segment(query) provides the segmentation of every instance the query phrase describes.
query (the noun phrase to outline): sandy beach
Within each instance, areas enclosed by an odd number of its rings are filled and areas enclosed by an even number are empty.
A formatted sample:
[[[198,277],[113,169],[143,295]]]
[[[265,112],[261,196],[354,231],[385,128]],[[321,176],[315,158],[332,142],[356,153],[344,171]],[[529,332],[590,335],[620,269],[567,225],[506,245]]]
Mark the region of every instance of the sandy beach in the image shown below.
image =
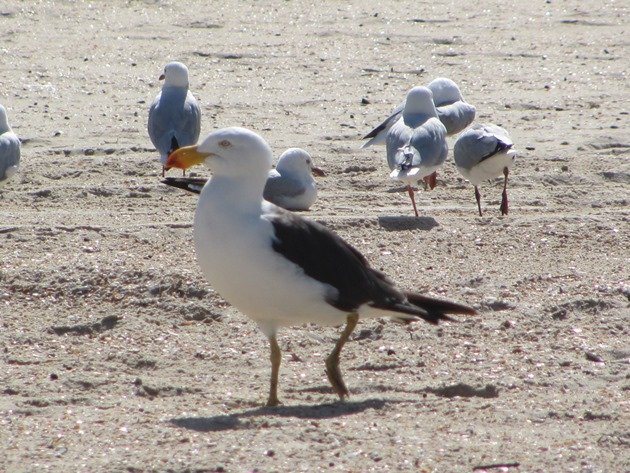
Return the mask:
[[[0,3],[0,100],[22,145],[21,172],[0,190],[0,471],[12,472],[480,472],[630,472],[630,163],[628,61],[629,4],[621,1],[494,1],[467,5],[454,1],[390,2],[380,5],[360,1],[311,3],[296,1],[224,2],[139,0],[100,2],[42,0]],[[402,287],[469,304],[480,312],[475,317],[458,317],[459,323],[398,325],[385,320],[362,321],[342,353],[341,366],[352,397],[339,403],[324,373],[324,359],[332,349],[340,329],[310,325],[281,330],[280,408],[265,408],[270,368],[267,340],[254,323],[223,300],[204,279],[195,258],[191,227],[197,196],[160,184],[162,168],[146,130],[149,105],[160,89],[159,74],[172,59],[188,65],[191,89],[202,108],[201,136],[224,126],[243,126],[263,135],[278,157],[288,146],[305,148],[327,175],[317,179],[320,199],[302,215],[332,228]],[[509,181],[510,214],[500,215],[502,177],[481,186],[483,217],[478,216],[473,187],[456,171],[451,150],[433,191],[417,190],[419,218],[414,217],[406,190],[390,178],[383,147],[361,148],[361,137],[388,116],[413,85],[425,85],[438,76],[457,81],[466,100],[477,107],[477,123],[495,123],[509,130],[518,153]],[[208,170],[199,166],[188,175],[208,176]]]

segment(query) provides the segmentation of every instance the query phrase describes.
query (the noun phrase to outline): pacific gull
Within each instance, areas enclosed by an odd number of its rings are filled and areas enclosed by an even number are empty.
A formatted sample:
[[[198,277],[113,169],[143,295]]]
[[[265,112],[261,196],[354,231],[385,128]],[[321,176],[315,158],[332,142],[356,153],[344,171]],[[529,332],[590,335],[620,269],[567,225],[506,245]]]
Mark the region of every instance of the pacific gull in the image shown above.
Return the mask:
[[[158,80],[165,80],[162,89],[150,106],[148,121],[148,135],[159,153],[164,175],[164,166],[169,154],[180,147],[196,144],[200,133],[201,111],[199,105],[189,89],[188,68],[180,62],[170,62],[164,67],[164,71]]]
[[[513,164],[517,153],[513,148],[513,142],[505,129],[494,124],[477,124],[467,130],[459,136],[454,146],[454,159],[459,172],[474,185],[479,214],[482,217],[480,194],[478,187],[482,182],[504,174],[504,184],[500,209],[502,215],[508,215],[508,206],[507,185],[509,170]]]
[[[271,379],[267,406],[278,405],[278,378],[281,354],[276,335],[279,327],[298,325],[309,322],[335,326],[346,323],[344,330],[325,363],[327,376],[333,388],[342,400],[350,395],[339,370],[340,352],[352,333],[360,317],[392,317],[402,322],[427,321],[436,325],[440,320],[451,320],[447,313],[475,314],[474,310],[466,306],[399,290],[387,276],[371,267],[359,252],[326,227],[285,210],[263,199],[263,191],[272,160],[272,151],[264,139],[255,133],[243,128],[225,128],[209,134],[200,145],[180,148],[169,156],[167,167],[186,168],[195,164],[206,163],[213,175],[201,192],[194,219],[194,239],[198,261],[206,277],[219,294],[243,313],[253,319],[269,339],[271,350]]]

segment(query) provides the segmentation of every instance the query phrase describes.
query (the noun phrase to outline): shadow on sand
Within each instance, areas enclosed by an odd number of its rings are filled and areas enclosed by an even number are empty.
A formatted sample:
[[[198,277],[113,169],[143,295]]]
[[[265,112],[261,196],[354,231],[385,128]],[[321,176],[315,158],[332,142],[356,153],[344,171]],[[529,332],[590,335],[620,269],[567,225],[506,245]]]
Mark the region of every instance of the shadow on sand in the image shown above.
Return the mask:
[[[169,422],[175,426],[201,432],[206,432],[258,428],[259,424],[251,421],[257,417],[294,417],[308,419],[325,419],[345,416],[361,412],[367,409],[380,409],[385,406],[386,401],[378,399],[351,402],[340,402],[318,405],[303,405],[268,407],[261,407],[237,413],[210,417],[186,417],[173,419]]]
[[[399,216],[382,216],[378,218],[379,225],[387,231],[397,231],[412,230],[416,229],[421,230],[428,231],[440,224],[432,217]]]

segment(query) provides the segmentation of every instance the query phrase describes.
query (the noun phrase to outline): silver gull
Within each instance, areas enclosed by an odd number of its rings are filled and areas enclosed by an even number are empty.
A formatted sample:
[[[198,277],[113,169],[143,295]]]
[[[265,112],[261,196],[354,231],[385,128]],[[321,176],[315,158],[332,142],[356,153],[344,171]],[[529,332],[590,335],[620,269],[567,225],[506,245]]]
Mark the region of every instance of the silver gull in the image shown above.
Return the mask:
[[[428,88],[420,86],[411,89],[407,95],[404,108],[400,117],[390,128],[387,134],[386,142],[387,162],[392,171],[390,177],[404,182],[413,205],[414,213],[418,216],[413,189],[412,185],[424,178],[432,175],[444,162],[448,153],[448,146],[446,140],[446,129],[437,117],[437,113],[432,98],[432,92]]]
[[[164,175],[164,165],[170,153],[180,147],[196,144],[200,134],[201,112],[199,105],[189,89],[188,67],[179,62],[170,62],[165,66],[163,74],[158,78],[164,81],[163,87],[150,106],[148,121],[148,133],[151,141],[159,153]]]
[[[275,168],[269,171],[263,194],[264,199],[288,210],[297,211],[308,211],[316,200],[318,191],[316,183],[312,176],[325,176],[324,171],[315,166],[312,158],[309,153],[300,148],[290,148],[281,155]],[[162,182],[170,186],[180,188],[199,194],[207,181],[207,178],[178,177],[167,177]]]
[[[459,136],[454,146],[454,161],[461,174],[471,182],[475,189],[475,195],[478,207],[479,215],[482,216],[479,187],[482,182],[504,174],[504,181],[502,197],[500,208],[502,215],[508,215],[507,183],[510,168],[513,164],[517,153],[513,147],[513,143],[507,131],[501,127],[491,124],[477,124],[467,130]]]

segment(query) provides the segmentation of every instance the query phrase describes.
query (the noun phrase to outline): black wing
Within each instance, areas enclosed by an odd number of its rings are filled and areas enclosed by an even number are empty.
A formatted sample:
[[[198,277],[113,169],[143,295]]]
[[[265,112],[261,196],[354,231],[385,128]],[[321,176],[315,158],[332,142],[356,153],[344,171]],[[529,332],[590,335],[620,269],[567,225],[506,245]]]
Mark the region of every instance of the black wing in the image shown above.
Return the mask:
[[[177,177],[176,177],[167,177],[160,181],[162,183],[169,186],[178,188],[183,189],[196,194],[200,194],[203,187],[206,183],[208,179],[206,178]]]
[[[363,139],[373,138],[383,131],[383,130],[388,129],[398,120],[401,115],[404,108],[405,101],[397,106],[387,119],[386,119],[380,124],[362,138]]]
[[[273,213],[267,215],[275,230],[275,238],[272,244],[274,250],[302,268],[307,275],[313,278],[336,288],[337,294],[329,297],[327,302],[337,309],[352,313],[365,303],[379,309],[400,313],[400,318],[407,321],[417,320],[421,318],[432,323],[450,319],[443,313],[476,313],[472,308],[415,294],[405,294],[396,288],[391,280],[383,273],[370,267],[363,255],[333,232],[317,223],[279,209]]]
[[[514,144],[504,142],[499,139],[497,139],[495,148],[490,152],[480,158],[479,161],[480,162],[490,158],[495,155],[506,150],[512,149],[513,145]]]

